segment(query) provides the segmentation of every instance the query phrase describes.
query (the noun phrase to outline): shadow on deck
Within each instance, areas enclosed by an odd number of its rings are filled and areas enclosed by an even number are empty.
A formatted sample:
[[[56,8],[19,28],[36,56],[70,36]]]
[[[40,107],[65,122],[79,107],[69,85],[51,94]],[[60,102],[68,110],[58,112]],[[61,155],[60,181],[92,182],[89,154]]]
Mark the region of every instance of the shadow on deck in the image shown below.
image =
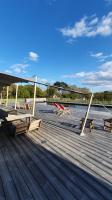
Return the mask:
[[[63,148],[59,147],[57,142],[52,139],[51,141],[49,136],[47,140],[47,136],[50,134],[47,129],[45,134],[45,126],[42,130],[40,127],[40,131],[35,131],[26,135],[21,135],[14,138],[7,136],[3,133],[0,134],[0,199],[14,200],[18,199],[27,200],[31,199],[44,200],[50,199],[51,200],[92,200],[112,200],[112,186],[109,180],[110,178],[104,180],[98,176],[98,177],[83,169],[80,159],[80,165],[78,164],[77,159],[72,162],[70,160],[70,156],[72,159],[72,154],[70,155],[65,152]],[[65,143],[62,144],[67,148]],[[49,130],[53,132],[53,129]],[[52,136],[55,137],[55,135]]]

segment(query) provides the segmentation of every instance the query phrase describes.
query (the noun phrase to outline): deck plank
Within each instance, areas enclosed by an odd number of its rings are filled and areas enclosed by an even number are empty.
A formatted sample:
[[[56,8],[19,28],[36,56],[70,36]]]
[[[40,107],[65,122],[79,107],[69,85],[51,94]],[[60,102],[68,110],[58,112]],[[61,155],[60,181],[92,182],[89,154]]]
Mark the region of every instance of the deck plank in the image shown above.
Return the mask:
[[[36,115],[43,120],[42,127],[38,130],[32,131],[27,134],[20,135],[14,138],[5,135],[5,131],[2,135],[0,132],[0,200],[34,200],[40,200],[111,200],[112,198],[112,134],[109,133],[103,130],[103,118],[109,117],[105,115],[100,116],[99,112],[90,113],[90,117],[94,117],[95,129],[90,134],[86,134],[83,138],[79,135],[80,131],[79,129],[80,119],[85,116],[85,111],[71,110],[71,114],[58,117],[53,111],[53,106],[45,105],[37,105],[38,110]]]
[[[5,161],[3,155],[2,150],[0,150],[0,174],[3,184],[4,191],[6,200],[8,199],[8,200],[10,199],[15,200],[19,200],[19,197],[15,186],[12,178],[11,174],[10,174]]]
[[[51,171],[44,162],[44,161],[42,158],[41,159],[39,154],[38,157],[25,145],[23,144],[25,143],[20,142],[20,146],[19,144],[18,147],[19,149],[21,144],[21,148],[23,148],[24,152],[27,152],[29,157],[30,161],[35,164],[36,168],[39,168],[41,172],[45,175],[46,179],[46,181],[50,181],[48,182],[53,186],[52,190],[54,187],[57,192],[58,190],[57,196],[56,200],[57,199],[61,199],[58,196],[60,196],[64,198],[65,200],[68,199],[72,199],[70,200],[74,199],[75,200],[75,196],[74,198],[72,195],[64,186],[55,175],[55,173]],[[54,194],[56,195],[56,193],[54,190]],[[43,186],[44,188],[44,185]],[[50,191],[51,193],[51,190]],[[59,192],[59,195],[58,194]]]
[[[48,199],[44,193],[38,182],[37,180],[36,182],[35,176],[32,175],[32,171],[30,171],[28,167],[23,158],[22,153],[21,151],[20,153],[16,147],[16,141],[15,139],[11,139],[7,141],[7,143],[8,149],[9,149],[12,156],[17,166],[22,174],[24,180],[28,186],[31,192],[34,199],[43,200],[43,199],[47,200]],[[30,160],[29,161],[30,163]]]

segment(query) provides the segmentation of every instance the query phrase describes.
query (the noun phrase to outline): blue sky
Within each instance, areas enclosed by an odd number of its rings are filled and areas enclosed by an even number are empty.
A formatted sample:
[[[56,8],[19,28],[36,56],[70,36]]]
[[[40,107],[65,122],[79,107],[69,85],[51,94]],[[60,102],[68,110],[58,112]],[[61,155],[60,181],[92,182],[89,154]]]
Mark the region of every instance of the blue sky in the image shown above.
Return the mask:
[[[26,77],[37,75],[39,80],[52,83],[57,80],[84,87],[90,87],[93,91],[106,90],[110,90],[112,87],[112,0],[30,0],[0,0],[0,71]]]

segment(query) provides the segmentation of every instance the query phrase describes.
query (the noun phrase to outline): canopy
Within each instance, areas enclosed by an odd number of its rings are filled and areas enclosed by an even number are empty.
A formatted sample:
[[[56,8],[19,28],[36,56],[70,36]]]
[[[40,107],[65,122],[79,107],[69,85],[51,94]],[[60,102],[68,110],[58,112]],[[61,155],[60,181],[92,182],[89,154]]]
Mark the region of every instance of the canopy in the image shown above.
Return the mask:
[[[52,85],[50,85],[46,83],[41,83],[36,81],[35,78],[23,78],[7,74],[3,73],[0,73],[0,86],[1,88],[5,86],[9,86],[14,83],[17,83],[22,82],[26,83],[30,82],[35,83],[49,87],[51,87],[55,88],[59,90],[62,90],[75,93],[86,95],[90,93],[86,92],[83,92],[73,89],[64,88]]]
[[[14,83],[25,82],[23,83],[34,82],[32,83],[36,82],[34,81],[32,77],[32,79],[28,79],[22,78],[15,76],[3,73],[0,73],[0,91],[1,89],[1,88],[5,86],[9,86]]]

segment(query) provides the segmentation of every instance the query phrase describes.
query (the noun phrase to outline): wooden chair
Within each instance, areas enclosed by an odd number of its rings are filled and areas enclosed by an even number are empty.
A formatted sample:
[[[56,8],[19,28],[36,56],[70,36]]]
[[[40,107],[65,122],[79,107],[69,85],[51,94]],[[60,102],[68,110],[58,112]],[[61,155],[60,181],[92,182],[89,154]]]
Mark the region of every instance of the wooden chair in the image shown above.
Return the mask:
[[[87,119],[87,121],[85,127],[85,128],[89,129],[90,133],[92,130],[93,129],[94,129],[93,119]],[[82,129],[84,122],[85,118],[83,118],[79,121],[81,122],[80,125],[80,129]]]
[[[104,119],[104,130],[107,130],[112,133],[112,118],[108,118],[110,119]]]

